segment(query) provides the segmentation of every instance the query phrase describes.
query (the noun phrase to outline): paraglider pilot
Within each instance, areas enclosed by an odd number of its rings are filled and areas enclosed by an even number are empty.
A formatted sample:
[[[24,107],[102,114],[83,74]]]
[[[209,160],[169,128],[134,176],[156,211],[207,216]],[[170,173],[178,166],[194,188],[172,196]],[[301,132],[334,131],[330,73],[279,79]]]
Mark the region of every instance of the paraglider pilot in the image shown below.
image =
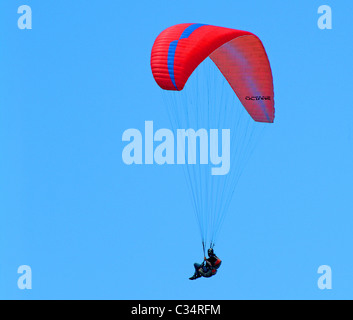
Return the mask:
[[[193,276],[188,279],[193,280],[202,277],[208,278],[214,276],[217,272],[217,270],[220,266],[222,261],[215,255],[214,251],[211,247],[209,250],[208,248],[208,254],[209,258],[204,257],[204,261],[202,264],[194,263],[195,272]]]

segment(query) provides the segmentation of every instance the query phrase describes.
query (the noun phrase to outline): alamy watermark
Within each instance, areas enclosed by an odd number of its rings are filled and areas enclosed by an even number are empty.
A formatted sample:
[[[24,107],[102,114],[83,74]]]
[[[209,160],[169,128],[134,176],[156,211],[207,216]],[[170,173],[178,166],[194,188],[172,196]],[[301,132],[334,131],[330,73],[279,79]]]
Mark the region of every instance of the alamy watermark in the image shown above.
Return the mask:
[[[17,13],[22,15],[18,18],[18,22],[17,20],[18,28],[22,30],[27,29],[32,29],[32,10],[30,6],[26,5],[23,5],[18,8]]]
[[[25,290],[25,289],[29,290],[32,289],[32,271],[30,266],[26,265],[22,265],[17,269],[18,274],[20,274],[22,275],[18,278],[17,285],[20,290]]]
[[[124,148],[122,152],[122,160],[126,165],[136,164],[140,165],[145,164],[172,165],[176,164],[187,165],[194,165],[198,163],[204,165],[211,163],[214,167],[211,168],[211,175],[225,175],[229,173],[230,167],[230,129],[222,129],[220,133],[218,129],[199,129],[196,131],[193,129],[177,129],[176,136],[176,140],[173,131],[166,129],[159,129],[154,133],[153,121],[145,121],[145,126],[144,135],[139,129],[128,129],[123,132],[122,137],[122,142],[129,142]]]
[[[330,266],[326,265],[323,265],[318,268],[318,274],[322,274],[323,275],[319,277],[318,282],[318,288],[321,290],[331,290],[332,288],[332,270]]]
[[[330,6],[326,5],[323,5],[318,8],[318,14],[320,14],[320,16],[317,23],[318,24],[318,28],[322,30],[329,29],[329,30],[332,29],[332,10]]]

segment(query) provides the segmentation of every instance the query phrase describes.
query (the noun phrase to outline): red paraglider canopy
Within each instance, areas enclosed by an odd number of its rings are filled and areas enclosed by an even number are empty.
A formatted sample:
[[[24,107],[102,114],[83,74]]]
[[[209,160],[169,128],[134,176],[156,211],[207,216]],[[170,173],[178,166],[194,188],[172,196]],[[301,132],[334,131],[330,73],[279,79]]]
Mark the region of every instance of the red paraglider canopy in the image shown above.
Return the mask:
[[[154,79],[161,88],[167,90],[182,90],[190,76],[200,63],[209,56],[224,76],[250,115],[255,121],[272,123],[274,119],[274,103],[273,80],[270,64],[265,50],[259,38],[250,32],[201,24],[179,24],[166,29],[156,39],[152,49],[151,58],[151,66]]]

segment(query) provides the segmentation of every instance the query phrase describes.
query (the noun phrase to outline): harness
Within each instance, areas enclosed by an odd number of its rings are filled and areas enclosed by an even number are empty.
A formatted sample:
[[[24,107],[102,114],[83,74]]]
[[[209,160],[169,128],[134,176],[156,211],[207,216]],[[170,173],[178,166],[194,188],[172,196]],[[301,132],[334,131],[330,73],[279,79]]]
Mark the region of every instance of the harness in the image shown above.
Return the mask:
[[[217,262],[215,262],[213,267],[216,269],[218,269],[220,266],[222,262],[218,257],[216,261]]]
[[[217,273],[217,269],[221,266],[222,261],[217,257],[217,259],[213,266],[212,267],[211,271],[213,276],[214,275]]]

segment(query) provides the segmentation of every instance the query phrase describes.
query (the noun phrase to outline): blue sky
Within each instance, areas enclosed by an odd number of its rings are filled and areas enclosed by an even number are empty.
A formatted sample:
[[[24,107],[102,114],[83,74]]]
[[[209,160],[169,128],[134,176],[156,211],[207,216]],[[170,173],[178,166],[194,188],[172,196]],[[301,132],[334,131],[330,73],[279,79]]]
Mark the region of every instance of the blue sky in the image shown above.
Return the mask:
[[[353,299],[352,217],[353,109],[351,97],[353,86],[352,1],[346,1],[244,1],[154,1],[124,2],[108,0],[98,1],[1,1],[0,15],[0,299],[333,299]],[[171,127],[159,89],[154,81],[150,68],[150,50],[157,35],[168,26],[184,22],[198,22],[250,31],[261,37],[269,57],[274,77],[276,108],[276,120],[258,145],[242,176],[217,248],[224,265],[215,278],[191,282],[192,263],[201,259],[199,236],[181,168],[176,166],[126,166],[122,161],[122,132],[129,128],[143,129],[145,120],[152,120],[160,128]],[[25,264],[31,266],[33,274],[33,290],[22,291],[17,288],[17,267]],[[17,8],[23,4],[31,5],[33,13],[33,29],[24,31],[17,28]],[[333,290],[319,291],[317,268],[323,264],[331,265],[333,273]],[[317,8],[324,4],[331,5],[333,12],[333,30],[319,30]]]

